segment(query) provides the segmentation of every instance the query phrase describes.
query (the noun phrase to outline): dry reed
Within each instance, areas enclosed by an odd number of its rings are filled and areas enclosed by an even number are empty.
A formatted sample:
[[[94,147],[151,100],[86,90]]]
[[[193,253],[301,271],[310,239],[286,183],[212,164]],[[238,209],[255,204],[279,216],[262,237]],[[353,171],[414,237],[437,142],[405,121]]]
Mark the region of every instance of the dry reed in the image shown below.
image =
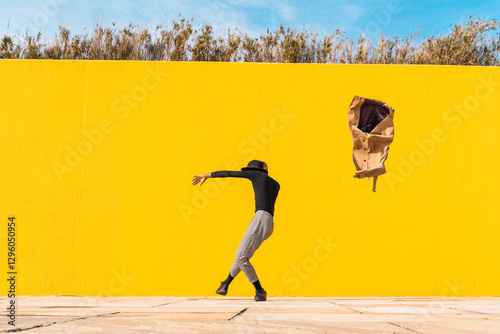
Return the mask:
[[[159,25],[153,29],[131,24],[125,28],[119,29],[114,25],[106,27],[96,24],[90,33],[72,35],[67,28],[61,27],[52,40],[44,41],[40,32],[35,35],[4,35],[0,43],[0,55],[13,59],[60,59],[184,61],[262,62],[283,63],[336,63],[359,64],[426,64],[498,66],[500,62],[500,50],[499,21],[468,17],[467,22],[451,25],[449,30],[437,36],[420,37],[419,32],[405,37],[398,36],[391,38],[384,34],[375,39],[368,39],[363,33],[355,40],[350,39],[338,29],[322,37],[313,32],[282,27],[274,31],[269,31],[257,37],[251,37],[240,31],[228,31],[218,36],[214,33],[212,25],[207,24],[196,29],[193,25],[193,20],[180,19],[167,26]]]

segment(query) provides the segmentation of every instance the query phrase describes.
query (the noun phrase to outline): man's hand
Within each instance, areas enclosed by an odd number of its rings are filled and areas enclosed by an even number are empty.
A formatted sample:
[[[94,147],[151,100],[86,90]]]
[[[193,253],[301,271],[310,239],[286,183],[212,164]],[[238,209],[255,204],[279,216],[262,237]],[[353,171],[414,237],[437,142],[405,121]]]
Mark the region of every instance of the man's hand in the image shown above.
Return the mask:
[[[200,188],[203,183],[204,183],[206,179],[211,177],[211,174],[210,173],[206,174],[200,175],[195,175],[192,180],[192,185],[196,185],[196,184],[200,183]]]

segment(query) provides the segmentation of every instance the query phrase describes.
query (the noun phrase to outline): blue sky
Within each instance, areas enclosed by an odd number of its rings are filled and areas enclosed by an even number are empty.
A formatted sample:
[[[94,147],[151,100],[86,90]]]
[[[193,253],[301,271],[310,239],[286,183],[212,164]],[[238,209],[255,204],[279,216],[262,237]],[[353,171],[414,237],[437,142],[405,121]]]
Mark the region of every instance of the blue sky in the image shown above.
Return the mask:
[[[60,25],[68,27],[73,34],[84,32],[84,28],[91,29],[95,21],[109,27],[114,21],[120,28],[132,22],[145,27],[154,27],[158,24],[172,21],[179,18],[194,18],[196,24],[212,23],[218,32],[235,28],[254,36],[264,32],[269,28],[273,30],[279,28],[280,24],[293,28],[307,28],[320,34],[327,33],[338,28],[346,32],[347,36],[354,38],[363,30],[368,36],[377,35],[381,31],[392,36],[399,35],[405,36],[420,29],[423,35],[438,34],[449,27],[450,23],[456,23],[466,20],[469,14],[491,19],[500,19],[500,5],[497,0],[454,1],[402,0],[339,0],[335,1],[317,0],[280,0],[272,1],[250,0],[154,0],[150,1],[124,0],[21,0],[17,1],[3,1],[0,17],[0,35],[23,33],[28,29],[30,33],[41,31],[46,38],[52,38]]]

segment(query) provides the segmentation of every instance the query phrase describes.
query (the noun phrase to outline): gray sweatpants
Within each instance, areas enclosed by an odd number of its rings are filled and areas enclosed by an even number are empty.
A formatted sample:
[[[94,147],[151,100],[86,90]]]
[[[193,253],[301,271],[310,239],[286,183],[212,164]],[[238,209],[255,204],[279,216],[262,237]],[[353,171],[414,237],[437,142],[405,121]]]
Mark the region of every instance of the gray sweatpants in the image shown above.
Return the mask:
[[[273,216],[265,210],[258,210],[250,223],[238,248],[236,254],[235,261],[232,266],[229,273],[234,278],[240,271],[244,272],[250,282],[253,283],[258,280],[255,270],[249,260],[253,256],[255,251],[259,248],[263,241],[270,237],[273,232],[274,227]]]

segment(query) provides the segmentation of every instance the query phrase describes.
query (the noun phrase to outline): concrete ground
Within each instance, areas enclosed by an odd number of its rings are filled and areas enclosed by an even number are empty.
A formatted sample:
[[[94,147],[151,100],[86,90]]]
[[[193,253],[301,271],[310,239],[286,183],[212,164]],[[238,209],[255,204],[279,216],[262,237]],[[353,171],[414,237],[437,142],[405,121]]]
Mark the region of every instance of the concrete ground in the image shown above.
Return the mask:
[[[271,297],[265,302],[255,302],[249,297],[132,297],[22,296],[16,298],[16,327],[9,325],[7,315],[8,297],[0,297],[0,332],[53,333],[274,333],[452,333],[500,333],[500,297],[461,298],[447,297],[382,297],[348,298],[334,297],[322,298]]]

